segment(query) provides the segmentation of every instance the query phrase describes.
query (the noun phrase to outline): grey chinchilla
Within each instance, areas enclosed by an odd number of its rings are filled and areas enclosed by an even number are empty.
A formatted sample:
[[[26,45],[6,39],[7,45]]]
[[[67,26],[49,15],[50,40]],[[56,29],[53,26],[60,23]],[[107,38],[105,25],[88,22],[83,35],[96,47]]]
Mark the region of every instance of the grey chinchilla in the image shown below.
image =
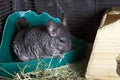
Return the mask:
[[[52,56],[55,57],[60,57],[65,52],[69,51],[71,48],[71,44],[70,33],[67,27],[66,23],[66,19],[64,16],[61,22],[62,23],[57,24],[53,21],[52,20],[48,20],[47,24],[48,25],[44,26],[39,25],[34,27],[30,27],[29,23],[25,18],[21,18],[17,21],[16,22],[16,28],[17,26],[20,30],[14,37],[13,42],[13,46],[12,44],[13,50],[16,55],[21,61],[25,61],[32,60],[37,58],[52,57]],[[28,28],[25,28],[26,27]]]

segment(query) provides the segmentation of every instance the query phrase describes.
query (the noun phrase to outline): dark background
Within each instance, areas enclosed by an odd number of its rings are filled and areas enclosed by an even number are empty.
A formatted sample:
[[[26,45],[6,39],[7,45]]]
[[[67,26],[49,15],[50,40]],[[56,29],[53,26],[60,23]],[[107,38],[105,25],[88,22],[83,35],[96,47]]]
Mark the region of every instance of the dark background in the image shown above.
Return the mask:
[[[58,0],[60,4],[64,10],[67,15],[67,18],[68,26],[70,30],[72,35],[76,36],[77,38],[85,40],[89,42],[89,43],[93,43],[95,38],[96,33],[103,15],[106,9],[108,9],[112,7],[116,7],[120,6],[120,0]],[[53,16],[58,17],[60,17],[60,11],[56,5],[56,0],[6,0],[0,0],[0,33],[1,31],[0,35],[2,36],[2,32],[4,28],[5,21],[9,14],[11,14],[13,12],[21,10],[33,10],[38,13],[45,11],[49,13]],[[49,4],[52,3],[52,5]]]

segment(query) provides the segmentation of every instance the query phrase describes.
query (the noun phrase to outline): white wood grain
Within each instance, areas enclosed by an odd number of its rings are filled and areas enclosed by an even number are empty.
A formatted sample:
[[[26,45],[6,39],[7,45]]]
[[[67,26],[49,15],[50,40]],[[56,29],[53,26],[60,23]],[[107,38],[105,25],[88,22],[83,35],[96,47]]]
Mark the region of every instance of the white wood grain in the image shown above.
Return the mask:
[[[120,56],[120,19],[119,19],[115,21],[110,23],[111,24],[103,25],[106,24],[107,14],[108,16],[109,12],[105,14],[101,23],[100,27],[97,32],[95,40],[92,51],[90,58],[90,62],[89,60],[87,71],[86,74],[86,78],[89,79],[106,80],[120,80],[120,76],[116,74],[116,67],[117,65],[116,58],[119,54]],[[115,20],[114,14],[111,14]],[[120,17],[120,14],[116,14],[119,15]],[[112,19],[111,17],[110,19]]]

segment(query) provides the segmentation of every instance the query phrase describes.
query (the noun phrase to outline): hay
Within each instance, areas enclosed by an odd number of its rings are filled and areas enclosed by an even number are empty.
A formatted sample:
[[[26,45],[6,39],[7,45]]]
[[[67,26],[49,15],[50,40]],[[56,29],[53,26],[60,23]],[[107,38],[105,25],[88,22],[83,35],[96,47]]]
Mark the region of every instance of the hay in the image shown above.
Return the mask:
[[[86,80],[86,79],[82,77],[84,77],[84,73],[86,68],[86,60],[83,60],[70,64],[56,68],[52,69],[40,70],[37,68],[42,64],[38,64],[35,71],[26,73],[24,73],[24,71],[27,66],[27,65],[22,69],[21,70],[19,73],[15,73],[17,74],[13,76],[15,77],[11,79],[12,78],[3,78],[3,76],[0,80],[2,79],[3,80]]]

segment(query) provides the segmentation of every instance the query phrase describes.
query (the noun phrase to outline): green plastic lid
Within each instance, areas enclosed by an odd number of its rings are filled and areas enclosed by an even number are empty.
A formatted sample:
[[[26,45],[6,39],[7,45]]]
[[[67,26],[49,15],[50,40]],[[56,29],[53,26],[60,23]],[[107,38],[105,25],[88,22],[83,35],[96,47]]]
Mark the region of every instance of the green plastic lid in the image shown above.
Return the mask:
[[[64,54],[64,58],[63,59],[59,58],[43,58],[39,60],[34,60],[23,62],[15,62],[14,59],[15,56],[11,55],[13,54],[12,48],[11,44],[12,46],[12,40],[13,36],[15,33],[16,29],[15,24],[16,20],[17,20],[21,17],[25,17],[27,19],[31,26],[40,25],[46,25],[46,24],[48,20],[52,20],[57,23],[60,23],[60,19],[59,18],[55,18],[53,17],[49,14],[45,12],[41,13],[42,14],[37,14],[33,11],[29,10],[30,11],[23,11],[15,12],[8,16],[8,17],[5,24],[3,33],[2,38],[2,40],[0,46],[0,76],[7,77],[13,77],[14,74],[20,71],[20,69],[25,68],[23,67],[27,66],[25,70],[25,72],[27,72],[34,71],[39,62],[40,62],[44,65],[38,67],[40,70],[48,68],[48,66],[46,66],[46,64],[48,65],[50,62],[51,64],[49,68],[54,68],[71,63],[83,57],[85,53],[85,49],[87,44],[88,43],[82,40],[79,40],[76,38],[72,36],[71,35],[72,45],[72,50]]]

